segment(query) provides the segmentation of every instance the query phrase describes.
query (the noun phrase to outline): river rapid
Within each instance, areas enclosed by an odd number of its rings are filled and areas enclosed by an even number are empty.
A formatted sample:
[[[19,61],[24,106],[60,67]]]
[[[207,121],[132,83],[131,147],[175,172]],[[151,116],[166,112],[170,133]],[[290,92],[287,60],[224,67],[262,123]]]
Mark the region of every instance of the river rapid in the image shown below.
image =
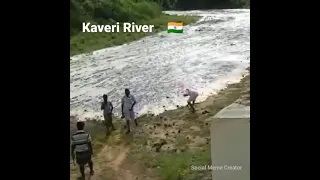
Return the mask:
[[[89,54],[84,54],[71,57],[70,66],[70,115],[76,115],[82,119],[97,117],[102,118],[100,108],[103,94],[107,93],[115,108],[115,115],[119,115],[121,108],[120,100],[124,95],[124,89],[129,88],[138,101],[135,110],[137,116],[151,112],[157,114],[170,109],[174,109],[178,105],[186,105],[187,98],[182,96],[182,92],[187,88],[196,89],[200,94],[198,101],[202,101],[230,83],[238,82],[250,62],[250,9],[234,9],[228,10],[184,11],[180,12],[170,11],[164,12],[170,14],[193,15],[202,17],[197,23],[183,27],[184,32],[180,34],[162,32],[125,45],[99,50]]]

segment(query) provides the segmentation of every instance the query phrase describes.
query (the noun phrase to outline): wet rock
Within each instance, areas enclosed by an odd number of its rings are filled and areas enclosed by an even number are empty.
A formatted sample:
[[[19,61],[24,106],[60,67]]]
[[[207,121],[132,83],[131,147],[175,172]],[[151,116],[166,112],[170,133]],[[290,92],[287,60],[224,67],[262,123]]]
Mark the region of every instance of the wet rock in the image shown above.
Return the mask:
[[[161,139],[157,141],[153,144],[153,146],[156,150],[156,152],[159,152],[162,146],[168,143],[165,141],[167,140]]]
[[[211,113],[208,111],[206,110],[201,113],[203,114]]]
[[[174,147],[173,152],[177,152],[177,148],[176,150]]]
[[[161,147],[156,147],[156,152],[160,152]]]

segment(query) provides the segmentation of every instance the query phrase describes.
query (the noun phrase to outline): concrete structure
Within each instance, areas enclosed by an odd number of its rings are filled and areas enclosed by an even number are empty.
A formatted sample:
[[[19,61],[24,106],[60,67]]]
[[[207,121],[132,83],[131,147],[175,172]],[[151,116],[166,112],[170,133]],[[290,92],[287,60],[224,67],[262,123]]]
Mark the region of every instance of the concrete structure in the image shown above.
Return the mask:
[[[250,180],[250,106],[245,106],[237,104],[232,104],[222,110],[213,117],[212,116],[211,131],[211,143],[212,173],[212,180]]]

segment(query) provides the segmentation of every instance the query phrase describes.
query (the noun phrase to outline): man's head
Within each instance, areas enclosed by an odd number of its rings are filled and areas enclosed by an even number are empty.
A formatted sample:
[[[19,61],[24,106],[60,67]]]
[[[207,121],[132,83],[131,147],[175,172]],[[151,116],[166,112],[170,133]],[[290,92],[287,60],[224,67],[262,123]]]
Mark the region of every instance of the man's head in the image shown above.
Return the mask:
[[[105,93],[103,96],[104,101],[107,101],[108,99],[108,97]]]
[[[125,89],[125,95],[128,96],[130,95],[130,90],[129,89]]]
[[[77,129],[79,130],[83,130],[84,128],[85,123],[83,121],[79,121],[78,123],[77,121]]]

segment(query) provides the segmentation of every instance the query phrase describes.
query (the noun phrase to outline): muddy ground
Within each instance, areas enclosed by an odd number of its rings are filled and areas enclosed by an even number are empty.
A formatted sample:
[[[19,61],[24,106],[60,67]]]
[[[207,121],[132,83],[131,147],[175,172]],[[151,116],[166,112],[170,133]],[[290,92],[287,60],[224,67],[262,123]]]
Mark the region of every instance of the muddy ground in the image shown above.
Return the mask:
[[[123,128],[123,120],[119,119],[114,119],[117,130],[107,137],[105,136],[104,129],[101,122],[93,121],[86,122],[86,130],[92,134],[94,145],[94,161],[95,175],[91,177],[87,175],[87,179],[100,180],[175,180],[179,179],[188,180],[207,180],[211,179],[211,171],[192,171],[190,167],[193,165],[210,165],[210,122],[206,121],[207,117],[212,116],[225,107],[236,101],[241,104],[250,105],[250,75],[246,75],[240,83],[229,85],[216,95],[209,97],[206,101],[196,104],[197,112],[193,114],[187,107],[179,107],[175,110],[166,111],[161,114],[156,116],[149,114],[138,118],[139,125],[130,135],[125,135],[125,131]],[[70,164],[70,179],[74,180],[79,174],[78,168]],[[75,129],[75,118],[71,117],[70,126],[71,134]]]

